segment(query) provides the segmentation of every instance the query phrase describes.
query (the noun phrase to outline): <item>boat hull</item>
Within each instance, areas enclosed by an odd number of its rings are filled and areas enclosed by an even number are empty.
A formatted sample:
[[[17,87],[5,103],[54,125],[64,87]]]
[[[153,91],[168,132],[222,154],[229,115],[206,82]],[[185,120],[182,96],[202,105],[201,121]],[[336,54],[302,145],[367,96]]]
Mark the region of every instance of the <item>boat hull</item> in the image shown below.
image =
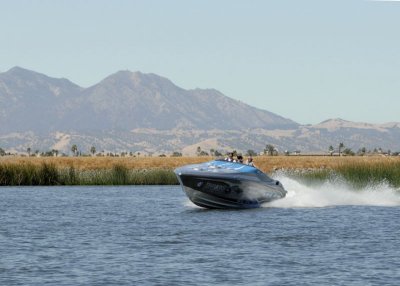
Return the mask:
[[[193,168],[180,168],[175,171],[183,190],[191,201],[200,207],[216,209],[224,209],[228,208],[233,209],[256,208],[267,202],[282,198],[287,194],[280,182],[273,180],[258,170],[253,172],[239,172],[235,171],[231,172],[224,170],[220,172],[213,170],[210,172],[204,169],[191,167]]]

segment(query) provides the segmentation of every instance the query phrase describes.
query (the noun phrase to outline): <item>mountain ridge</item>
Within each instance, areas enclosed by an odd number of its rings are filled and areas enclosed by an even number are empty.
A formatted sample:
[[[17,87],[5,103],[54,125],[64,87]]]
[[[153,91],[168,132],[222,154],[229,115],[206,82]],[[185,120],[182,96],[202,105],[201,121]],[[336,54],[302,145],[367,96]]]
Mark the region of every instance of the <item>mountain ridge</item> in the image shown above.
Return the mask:
[[[37,121],[41,122],[42,129],[50,131],[61,130],[92,130],[96,129],[105,130],[111,129],[126,130],[143,127],[160,129],[185,128],[205,129],[209,128],[238,129],[271,126],[271,128],[287,128],[297,126],[297,123],[268,111],[259,109],[232,99],[213,89],[200,89],[186,90],[177,86],[169,79],[153,74],[145,74],[140,72],[120,71],[110,75],[99,82],[87,88],[83,88],[65,79],[55,79],[39,73],[16,67],[0,75],[0,101],[6,102],[12,96],[11,106],[14,114],[8,113],[4,108],[0,110],[4,124],[0,128],[0,133],[15,131],[37,131],[31,123]],[[6,129],[7,123],[16,122],[15,118],[19,119],[20,123]],[[28,113],[33,115],[24,126],[23,120]],[[35,98],[28,107],[25,103],[28,98]],[[42,118],[44,113],[47,118],[47,125]]]
[[[215,89],[184,89],[177,86],[169,79],[152,73],[133,72],[124,70],[111,74],[92,86],[84,88],[64,78],[53,78],[46,75],[18,67],[14,67],[6,72],[0,74],[0,148],[22,152],[27,148],[36,149],[60,148],[67,153],[73,143],[85,151],[95,144],[98,150],[121,151],[138,151],[151,153],[193,150],[196,145],[204,145],[206,149],[214,144],[214,149],[224,150],[233,148],[244,151],[248,149],[263,150],[266,144],[273,144],[280,150],[301,150],[307,152],[319,152],[326,151],[328,146],[344,142],[347,147],[356,149],[362,147],[374,148],[378,147],[400,151],[400,123],[392,122],[377,124],[353,122],[338,118],[329,119],[313,125],[302,125],[276,114],[230,98]]]

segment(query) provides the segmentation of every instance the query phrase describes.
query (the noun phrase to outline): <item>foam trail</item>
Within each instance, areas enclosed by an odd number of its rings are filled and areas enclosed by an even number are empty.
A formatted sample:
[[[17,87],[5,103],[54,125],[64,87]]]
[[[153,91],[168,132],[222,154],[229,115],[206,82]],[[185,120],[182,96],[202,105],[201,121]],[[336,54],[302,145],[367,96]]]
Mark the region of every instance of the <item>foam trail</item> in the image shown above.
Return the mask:
[[[278,178],[288,192],[285,198],[265,204],[264,207],[293,208],[299,207],[301,208],[326,207],[331,206],[354,205],[385,206],[400,206],[400,193],[386,184],[382,184],[365,188],[361,190],[355,190],[343,183],[339,183],[327,182],[318,186],[308,186],[288,177],[280,176]]]

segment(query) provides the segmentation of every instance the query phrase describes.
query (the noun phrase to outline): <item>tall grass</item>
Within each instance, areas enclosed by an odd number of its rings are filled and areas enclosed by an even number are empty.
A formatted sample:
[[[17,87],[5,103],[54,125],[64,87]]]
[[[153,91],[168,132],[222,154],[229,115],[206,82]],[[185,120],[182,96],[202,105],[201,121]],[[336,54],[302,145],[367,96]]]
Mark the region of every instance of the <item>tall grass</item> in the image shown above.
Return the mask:
[[[178,184],[176,177],[172,170],[164,169],[131,170],[123,165],[117,164],[110,169],[86,170],[78,170],[72,165],[66,168],[56,168],[54,164],[43,163],[39,165],[28,164],[0,164],[0,186],[8,186],[63,185],[171,185]]]
[[[212,160],[212,157],[0,157],[0,164],[31,164],[35,166],[40,166],[44,163],[53,164],[60,169],[64,168],[68,169],[72,166],[77,170],[94,170],[109,169],[116,165],[122,165],[131,170],[156,169],[174,169],[180,166],[204,162]]]
[[[365,162],[360,162],[348,164],[344,164],[337,167],[335,171],[346,180],[344,181],[352,182],[355,186],[362,187],[373,184],[371,185],[379,184],[383,182],[397,188],[400,187],[400,162],[388,161],[390,162],[380,162],[373,164],[369,164]]]
[[[355,188],[358,189],[385,183],[394,188],[400,188],[400,161],[388,161],[384,162],[351,162],[343,163],[331,168],[327,169],[290,170],[285,173],[291,176],[301,180],[309,184],[322,183],[328,181],[332,182],[337,181],[343,181],[351,185]]]
[[[162,158],[158,157],[68,157],[0,157],[0,165],[5,164],[31,164],[35,166],[41,166],[43,163],[55,165],[59,169],[67,169],[73,166],[77,171],[86,170],[98,170],[109,169],[116,165],[122,165],[131,170],[166,169],[171,170],[184,165],[204,162],[214,159],[211,157],[166,157]],[[332,156],[258,156],[253,158],[255,164],[261,171],[270,172],[279,169],[308,169],[327,168],[334,169],[343,164],[361,163],[374,164],[390,162],[400,162],[400,156],[394,157],[368,156],[350,156],[346,157]]]
[[[31,164],[6,164],[0,165],[0,185],[3,186],[26,185],[55,185],[59,184],[60,179],[58,171],[54,164],[43,163],[41,166],[35,166]]]
[[[107,157],[49,158],[15,157],[0,157],[0,186],[27,185],[132,185],[179,184],[172,170],[180,166],[208,161],[212,157],[191,157],[161,158],[157,157],[149,158],[111,158]],[[394,187],[400,188],[400,158],[388,157],[365,157],[287,156],[258,156],[254,160],[257,167],[266,173],[279,170],[310,183],[315,183],[336,180],[343,180],[357,186],[361,187],[371,184],[378,184],[384,182]]]

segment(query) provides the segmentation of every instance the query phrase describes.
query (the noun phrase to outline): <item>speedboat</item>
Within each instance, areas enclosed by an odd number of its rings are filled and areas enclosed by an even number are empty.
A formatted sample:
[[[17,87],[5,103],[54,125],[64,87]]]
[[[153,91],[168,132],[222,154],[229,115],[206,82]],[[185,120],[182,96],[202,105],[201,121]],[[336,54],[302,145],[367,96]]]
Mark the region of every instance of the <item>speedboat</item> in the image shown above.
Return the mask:
[[[205,163],[184,166],[174,170],[175,173],[183,190],[191,201],[198,206],[206,208],[217,209],[224,209],[229,208],[233,209],[254,208],[260,207],[261,204],[285,197],[286,191],[280,182],[271,178],[255,167],[244,164],[222,160],[216,160]]]

